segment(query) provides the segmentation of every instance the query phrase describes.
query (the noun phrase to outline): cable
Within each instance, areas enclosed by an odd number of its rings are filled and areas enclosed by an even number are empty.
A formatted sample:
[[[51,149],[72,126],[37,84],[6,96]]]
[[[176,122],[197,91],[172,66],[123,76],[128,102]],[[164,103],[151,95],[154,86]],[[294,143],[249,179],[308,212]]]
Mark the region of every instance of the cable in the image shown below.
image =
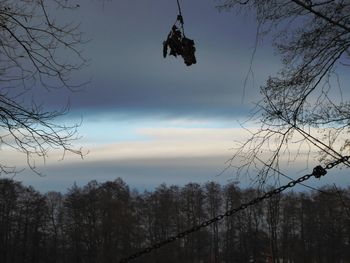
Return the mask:
[[[173,236],[172,236],[165,240],[145,248],[142,250],[120,260],[119,263],[125,263],[129,262],[134,259],[138,258],[155,250],[157,250],[166,245],[175,241],[183,238],[208,226],[221,220],[226,217],[232,216],[242,210],[244,210],[251,206],[252,206],[280,193],[289,188],[293,187],[297,184],[299,184],[309,179],[314,176],[315,178],[319,178],[327,174],[326,170],[331,169],[335,166],[341,163],[347,162],[350,158],[350,156],[343,156],[343,157],[332,162],[323,167],[319,165],[314,168],[311,174],[307,174],[295,180],[290,181],[289,183],[285,185],[270,191],[248,202],[244,203],[239,206],[229,210],[222,214],[220,214],[215,217],[203,222]]]
[[[294,180],[293,178],[285,174],[277,169],[276,169],[270,165],[269,165],[260,159],[261,158],[256,157],[256,159],[262,163],[264,165],[268,167],[275,172],[286,178],[290,180]],[[331,193],[329,193],[325,191],[320,190],[320,189],[313,187],[303,183],[300,183],[300,185],[301,185],[315,191],[317,191],[321,193],[325,194],[334,195]]]
[[[177,0],[178,9],[180,17],[181,16],[182,17],[181,7],[179,1],[180,0]]]

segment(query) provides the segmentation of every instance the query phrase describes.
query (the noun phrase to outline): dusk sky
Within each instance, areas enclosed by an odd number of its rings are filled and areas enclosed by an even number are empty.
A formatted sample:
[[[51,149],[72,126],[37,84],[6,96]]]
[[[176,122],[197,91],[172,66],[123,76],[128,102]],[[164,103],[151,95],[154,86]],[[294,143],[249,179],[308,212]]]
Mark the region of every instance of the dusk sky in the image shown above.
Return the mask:
[[[103,3],[96,1],[80,1],[80,8],[70,15],[61,15],[56,19],[72,19],[81,23],[81,29],[89,42],[81,46],[90,65],[72,76],[73,80],[92,80],[82,91],[73,93],[66,90],[49,91],[41,90],[37,95],[37,100],[49,108],[56,109],[70,103],[71,111],[59,121],[69,124],[83,122],[78,133],[83,137],[74,144],[89,152],[83,160],[76,156],[68,155],[60,162],[60,153],[51,152],[45,164],[41,159],[37,159],[38,170],[46,176],[40,177],[27,169],[13,178],[42,191],[57,190],[64,191],[74,184],[83,185],[91,180],[106,181],[120,177],[134,189],[151,189],[162,183],[183,185],[189,182],[202,183],[211,180],[226,183],[236,179],[234,169],[217,176],[226,167],[225,162],[232,156],[236,141],[244,140],[248,135],[240,125],[247,120],[255,102],[259,100],[259,86],[263,84],[269,75],[274,75],[281,66],[279,57],[274,51],[268,39],[260,41],[253,62],[253,75],[249,75],[245,90],[243,84],[248,71],[255,43],[256,25],[254,14],[239,14],[235,11],[220,11],[215,7],[221,2],[210,0],[181,0],[182,5],[186,35],[195,40],[197,64],[187,67],[181,58],[168,57],[164,59],[162,55],[162,44],[177,16],[176,0],[114,0]],[[3,150],[9,162],[23,163],[18,167],[25,167],[25,160],[17,153]],[[284,167],[287,174],[295,178],[303,174],[305,165]],[[349,180],[335,179],[335,175],[331,175],[316,185],[322,185],[336,181],[340,184],[348,184]],[[250,122],[244,126],[253,129]],[[249,183],[248,177],[241,185]]]

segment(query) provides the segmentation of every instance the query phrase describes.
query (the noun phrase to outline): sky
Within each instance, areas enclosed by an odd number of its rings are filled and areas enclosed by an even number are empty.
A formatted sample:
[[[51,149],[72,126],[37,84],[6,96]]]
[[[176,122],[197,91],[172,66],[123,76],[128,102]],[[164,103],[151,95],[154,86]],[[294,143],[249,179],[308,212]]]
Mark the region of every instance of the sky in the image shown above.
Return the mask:
[[[91,80],[82,91],[73,93],[67,90],[41,90],[36,93],[36,99],[49,109],[55,109],[70,103],[70,112],[58,121],[70,124],[83,122],[79,128],[80,139],[74,144],[89,153],[83,158],[69,154],[61,161],[61,153],[51,151],[45,163],[39,158],[36,162],[38,169],[45,176],[41,177],[27,169],[13,178],[42,191],[65,191],[74,184],[83,185],[92,180],[102,182],[120,177],[132,188],[141,190],[154,188],[162,183],[183,185],[190,182],[216,181],[224,184],[236,180],[235,171],[231,170],[221,173],[227,165],[227,160],[234,154],[235,141],[243,141],[249,134],[241,126],[249,117],[252,109],[260,97],[259,88],[269,76],[275,74],[281,66],[280,59],[275,53],[269,41],[260,41],[252,63],[253,71],[244,87],[245,78],[248,73],[256,39],[256,24],[254,14],[239,14],[235,11],[219,11],[216,7],[219,1],[205,0],[180,1],[184,18],[186,35],[195,40],[197,64],[187,67],[180,58],[168,57],[164,59],[162,55],[162,44],[177,16],[176,0],[149,0],[145,1],[119,0],[101,2],[92,0],[79,2],[80,7],[71,14],[59,13],[57,19],[70,19],[81,22],[81,30],[89,41],[81,47],[89,61],[89,66],[72,75],[72,79]],[[25,159],[17,153],[2,149],[9,163],[14,162],[20,167],[25,167]],[[292,178],[303,173],[302,166],[290,166],[285,169]],[[328,177],[324,182],[313,182],[318,185],[333,183],[335,177]],[[249,178],[240,178],[242,186],[249,185]],[[336,179],[339,184],[348,184],[345,179]]]

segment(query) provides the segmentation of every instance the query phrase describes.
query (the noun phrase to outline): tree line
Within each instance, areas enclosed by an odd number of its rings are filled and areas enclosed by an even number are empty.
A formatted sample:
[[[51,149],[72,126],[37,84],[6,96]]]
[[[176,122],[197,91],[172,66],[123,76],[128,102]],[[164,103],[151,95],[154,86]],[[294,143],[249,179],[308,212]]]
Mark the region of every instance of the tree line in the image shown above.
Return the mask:
[[[191,183],[181,187],[162,184],[153,191],[140,192],[131,189],[120,179],[103,183],[92,181],[83,187],[73,186],[64,194],[57,192],[40,193],[31,187],[24,186],[19,182],[3,178],[0,182],[0,262],[5,263],[29,262],[62,263],[70,263],[117,262],[122,258],[156,242],[160,241],[259,195],[259,190],[249,188],[243,189],[233,183],[223,186],[211,181],[203,185]],[[138,259],[135,262],[253,262],[350,262],[350,189],[337,189],[330,187],[321,191],[284,193],[249,208],[197,232]]]

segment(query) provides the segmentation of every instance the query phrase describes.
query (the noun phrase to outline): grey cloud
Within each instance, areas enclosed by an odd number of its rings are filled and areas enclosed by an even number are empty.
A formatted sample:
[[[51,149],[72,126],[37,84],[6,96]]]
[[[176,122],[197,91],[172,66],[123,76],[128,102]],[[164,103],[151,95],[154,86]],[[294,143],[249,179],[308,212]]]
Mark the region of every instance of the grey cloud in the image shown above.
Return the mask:
[[[161,52],[162,41],[166,36],[176,16],[176,4],[165,1],[154,0],[144,2],[116,1],[106,3],[105,9],[96,7],[96,3],[85,3],[75,17],[82,21],[82,29],[91,42],[85,45],[85,55],[91,58],[90,67],[71,77],[82,79],[93,77],[92,82],[81,92],[74,93],[64,90],[47,92],[43,90],[36,91],[35,98],[49,107],[58,108],[70,101],[72,111],[85,113],[94,112],[126,112],[143,114],[227,117],[235,117],[247,114],[252,102],[259,99],[258,87],[267,75],[276,69],[275,62],[268,58],[272,53],[266,53],[263,66],[255,68],[256,85],[252,88],[250,84],[246,87],[245,103],[241,103],[243,92],[243,81],[248,69],[255,33],[254,23],[247,23],[249,20],[228,12],[218,13],[212,1],[197,1],[184,3],[186,32],[196,40],[198,64],[187,68],[180,59],[171,58],[163,59]]]
[[[152,189],[162,183],[183,185],[189,182],[195,182],[202,183],[208,181],[218,181],[224,183],[233,178],[226,175],[216,177],[224,168],[225,157],[203,158],[197,158],[158,159],[148,160],[104,161],[94,162],[85,162],[69,164],[65,164],[54,166],[48,166],[40,169],[46,176],[42,177],[32,174],[28,170],[15,177],[16,180],[22,180],[24,184],[33,186],[41,191],[64,191],[76,182],[81,186],[92,180],[96,180],[102,182],[115,179],[120,177],[133,188],[141,190],[148,189]]]
[[[180,185],[184,185],[190,182],[203,183],[210,181],[216,181],[223,184],[236,180],[234,170],[228,170],[226,173],[219,175],[225,167],[226,156],[209,158],[203,158],[199,157],[170,159],[136,160],[121,161],[85,162],[70,164],[64,164],[57,166],[41,168],[41,171],[47,175],[44,177],[40,177],[28,171],[22,172],[13,179],[22,181],[26,185],[31,185],[42,192],[51,191],[65,191],[75,183],[81,186],[92,180],[96,180],[99,182],[111,181],[119,177],[132,187],[142,191],[146,189],[151,190],[163,183]],[[308,183],[314,187],[319,187],[335,183],[340,186],[344,186],[348,185],[346,178],[346,171],[337,169],[320,180],[314,179],[310,179]],[[284,172],[295,179],[304,174],[296,167],[295,169],[291,168],[285,168]],[[249,187],[249,178],[241,178],[240,182],[242,187]],[[307,189],[300,185],[293,189],[297,191],[307,191]],[[288,181],[281,177],[280,183],[285,185]]]

